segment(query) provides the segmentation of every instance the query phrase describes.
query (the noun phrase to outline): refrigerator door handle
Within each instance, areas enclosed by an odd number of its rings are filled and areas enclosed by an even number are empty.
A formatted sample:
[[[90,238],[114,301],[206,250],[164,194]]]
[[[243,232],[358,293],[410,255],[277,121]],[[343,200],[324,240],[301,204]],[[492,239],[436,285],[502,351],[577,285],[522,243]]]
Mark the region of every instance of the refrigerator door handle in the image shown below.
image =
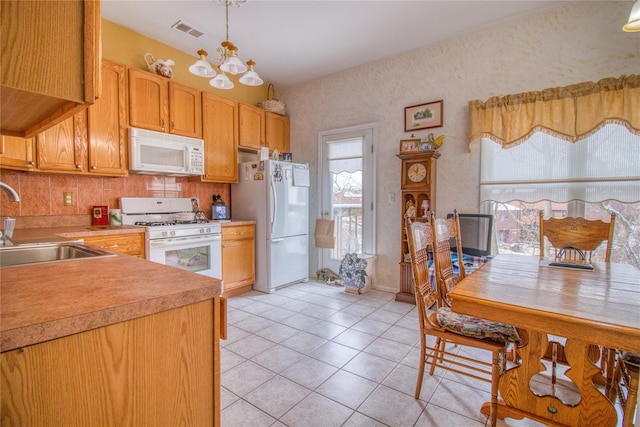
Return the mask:
[[[276,191],[272,181],[270,181],[270,186],[272,194],[272,199],[273,203],[271,211],[271,218],[270,222],[271,228],[271,234],[273,234],[277,215],[277,206],[278,204]]]
[[[279,238],[275,239],[271,239],[272,244],[273,243],[277,243],[280,242],[284,240],[284,238]]]

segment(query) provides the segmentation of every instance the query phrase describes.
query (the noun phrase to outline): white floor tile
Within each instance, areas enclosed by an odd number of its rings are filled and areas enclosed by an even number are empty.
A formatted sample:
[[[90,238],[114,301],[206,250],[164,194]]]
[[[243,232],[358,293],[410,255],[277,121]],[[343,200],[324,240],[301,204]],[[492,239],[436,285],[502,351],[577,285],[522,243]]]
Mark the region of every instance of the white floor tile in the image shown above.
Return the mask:
[[[374,382],[363,378],[351,373],[340,370],[314,391],[353,409],[357,409],[360,405],[371,393],[378,385]]]
[[[358,409],[358,411],[378,421],[391,426],[413,426],[420,416],[425,406],[425,403],[412,397],[382,385],[380,385]]]
[[[281,417],[295,405],[307,396],[311,391],[299,385],[294,382],[280,376],[276,376],[243,397],[249,402],[266,413],[277,419]]]
[[[293,427],[339,427],[352,415],[353,411],[345,406],[316,393],[312,393],[281,418],[281,421],[288,426]]]
[[[419,362],[419,325],[415,305],[396,302],[394,294],[373,290],[361,295],[345,293],[344,288],[312,281],[293,285],[269,294],[254,291],[228,300],[228,339],[221,341],[221,383],[222,427],[268,426],[273,427],[335,426],[350,427],[481,427],[487,419],[480,412],[481,405],[490,399],[489,384],[439,369],[430,377],[427,366],[419,400],[414,399]],[[543,426],[530,420],[498,419],[498,427],[539,427]],[[465,355],[474,351],[465,348],[453,347],[449,350]]]
[[[304,357],[286,369],[281,372],[281,375],[295,382],[312,390],[319,386],[336,372],[337,368],[313,358],[309,357]]]

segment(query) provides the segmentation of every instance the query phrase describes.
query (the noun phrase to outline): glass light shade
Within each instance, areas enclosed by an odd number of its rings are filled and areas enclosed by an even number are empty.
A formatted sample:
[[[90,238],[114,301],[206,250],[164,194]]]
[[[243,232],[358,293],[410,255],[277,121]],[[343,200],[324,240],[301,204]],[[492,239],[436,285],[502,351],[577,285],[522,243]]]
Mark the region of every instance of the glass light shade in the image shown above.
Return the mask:
[[[220,69],[225,72],[227,72],[233,75],[239,74],[243,73],[247,71],[247,66],[236,56],[228,56],[220,66]]]
[[[623,26],[623,30],[627,32],[636,32],[640,31],[640,0],[637,0],[632,7],[628,22],[627,24]]]
[[[242,84],[249,86],[258,86],[263,84],[264,82],[263,81],[257,73],[251,69],[245,73],[239,80]]]
[[[189,71],[193,74],[202,77],[212,77],[216,75],[215,71],[212,67],[207,61],[203,59],[198,59],[194,64],[189,67]]]
[[[210,80],[209,84],[215,88],[222,89],[226,90],[231,89],[235,86],[234,85],[232,81],[224,74],[222,73],[217,75],[211,80]]]

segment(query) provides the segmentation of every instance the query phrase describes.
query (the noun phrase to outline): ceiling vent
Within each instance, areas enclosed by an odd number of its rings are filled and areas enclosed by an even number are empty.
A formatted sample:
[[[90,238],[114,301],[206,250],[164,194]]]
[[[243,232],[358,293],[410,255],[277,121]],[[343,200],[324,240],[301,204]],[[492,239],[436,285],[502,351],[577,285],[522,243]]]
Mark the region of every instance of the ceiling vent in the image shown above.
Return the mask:
[[[201,37],[204,33],[194,28],[190,25],[184,22],[184,21],[179,20],[170,27],[175,29],[187,34],[191,35],[193,37],[197,38]]]

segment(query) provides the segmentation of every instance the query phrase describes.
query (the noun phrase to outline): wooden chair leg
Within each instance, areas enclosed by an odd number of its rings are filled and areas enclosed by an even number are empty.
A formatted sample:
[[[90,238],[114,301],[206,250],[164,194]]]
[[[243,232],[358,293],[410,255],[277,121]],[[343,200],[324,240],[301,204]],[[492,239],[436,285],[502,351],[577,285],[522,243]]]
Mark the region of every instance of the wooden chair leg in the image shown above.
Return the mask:
[[[414,398],[417,400],[420,396],[425,367],[426,361],[426,336],[421,332],[421,340],[420,363],[418,376]]]
[[[437,362],[442,360],[442,347],[446,342],[447,341],[440,339],[442,338],[437,338],[436,342],[434,346],[435,349],[432,356],[431,362],[430,375],[434,374]]]
[[[623,421],[623,427],[634,427],[634,418],[638,394],[639,370],[637,366],[627,365],[628,381],[628,392],[626,402],[624,406]]]
[[[500,366],[501,360],[501,356],[500,352],[494,351],[492,355],[492,370],[491,393],[491,407],[490,414],[489,418],[491,427],[495,427],[497,422],[498,404],[498,387],[500,374],[501,370]]]

